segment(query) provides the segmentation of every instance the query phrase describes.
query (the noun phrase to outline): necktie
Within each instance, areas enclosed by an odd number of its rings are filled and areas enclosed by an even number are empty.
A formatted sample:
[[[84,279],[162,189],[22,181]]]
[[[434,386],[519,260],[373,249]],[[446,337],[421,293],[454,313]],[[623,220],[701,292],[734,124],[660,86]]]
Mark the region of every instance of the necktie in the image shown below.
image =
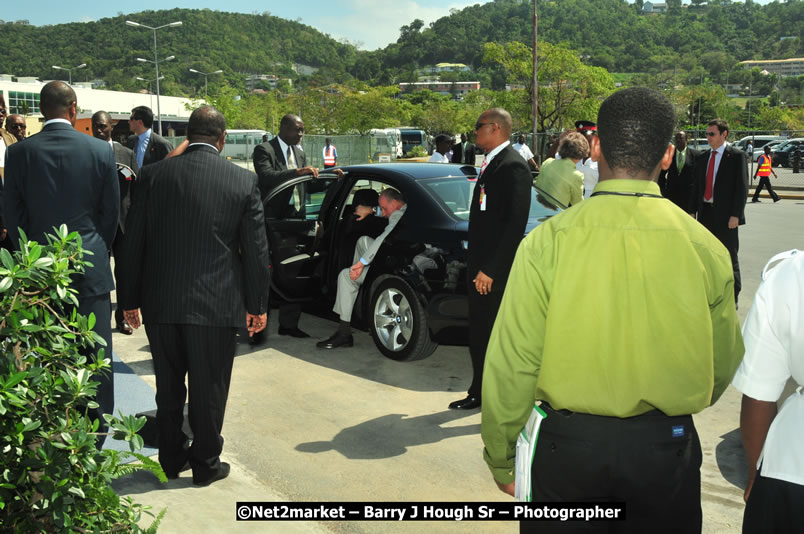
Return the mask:
[[[715,163],[717,152],[712,149],[707,170],[705,191],[704,194],[704,200],[711,201],[713,193],[713,186],[715,170]]]
[[[484,171],[487,166],[488,160],[486,159],[484,159],[483,164],[482,162],[480,173],[480,175],[481,177]]]
[[[681,172],[684,166],[685,155],[683,151],[678,151],[677,154],[677,168],[679,173]]]
[[[290,146],[288,146],[287,150],[286,161],[287,167],[289,170],[296,169],[297,167],[293,152]]]

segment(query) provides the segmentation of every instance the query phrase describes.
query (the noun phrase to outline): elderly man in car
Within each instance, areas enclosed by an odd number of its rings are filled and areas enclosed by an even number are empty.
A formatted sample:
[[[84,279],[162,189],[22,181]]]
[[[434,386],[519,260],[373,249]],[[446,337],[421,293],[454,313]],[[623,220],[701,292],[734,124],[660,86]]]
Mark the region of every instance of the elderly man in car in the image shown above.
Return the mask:
[[[327,339],[317,343],[317,348],[328,349],[353,346],[353,338],[350,325],[352,312],[360,287],[364,281],[370,266],[385,239],[395,228],[407,209],[407,205],[401,193],[393,189],[386,189],[380,194],[379,205],[383,217],[388,218],[388,223],[383,231],[376,239],[364,235],[357,240],[354,257],[354,263],[351,267],[343,269],[338,276],[337,295],[333,311],[339,315],[340,321],[338,328],[334,334]],[[361,219],[371,215],[372,208],[358,205],[355,211],[356,215]]]

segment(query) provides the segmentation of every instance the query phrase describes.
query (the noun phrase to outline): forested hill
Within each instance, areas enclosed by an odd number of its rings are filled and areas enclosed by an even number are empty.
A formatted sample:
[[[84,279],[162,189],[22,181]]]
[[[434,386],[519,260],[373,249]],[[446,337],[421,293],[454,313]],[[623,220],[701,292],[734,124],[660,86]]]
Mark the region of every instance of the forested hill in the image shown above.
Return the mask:
[[[189,86],[202,87],[204,78],[188,71],[189,67],[207,73],[222,68],[224,78],[234,85],[242,85],[242,73],[275,73],[282,76],[291,76],[289,63],[295,62],[313,66],[328,64],[352,65],[357,51],[353,46],[340,43],[310,26],[272,16],[268,14],[236,14],[209,10],[173,9],[128,14],[86,23],[73,23],[39,27],[15,23],[0,24],[0,39],[4,44],[0,53],[0,73],[8,73],[18,76],[36,76],[42,79],[67,78],[67,73],[52,69],[52,65],[72,67],[86,62],[87,68],[72,72],[74,82],[102,78],[113,88],[141,89],[146,86],[134,77],[154,78],[153,64],[136,62],[137,57],[153,60],[153,32],[147,29],[127,26],[124,21],[129,20],[154,27],[176,21],[183,21],[183,26],[160,29],[157,35],[160,59],[174,54],[176,60],[159,65],[166,78],[162,83],[166,94],[180,94]],[[209,77],[210,86],[216,82],[215,77]]]
[[[680,7],[681,1],[668,0],[669,13],[645,15],[639,13],[640,0],[635,4],[620,0],[539,0],[539,39],[556,44],[565,44],[581,53],[589,63],[616,72],[644,72],[663,63],[676,62],[689,68],[689,62],[713,52],[723,52],[737,61],[756,58],[775,59],[804,56],[801,37],[804,3],[800,0],[761,5],[748,1],[710,0],[707,5]],[[471,6],[436,21],[427,28],[419,20],[403,27],[399,40],[383,51],[383,67],[401,69],[444,61],[458,61],[480,67],[484,42],[520,41],[532,45],[533,2],[514,0],[498,0],[487,4]]]
[[[136,57],[153,58],[152,31],[125,25],[126,19],[153,26],[180,20],[184,26],[158,31],[160,59],[175,54],[176,60],[159,65],[165,76],[162,86],[164,94],[195,94],[203,87],[203,77],[190,73],[189,68],[209,73],[221,68],[225,73],[209,77],[210,88],[222,82],[242,88],[244,73],[275,73],[283,77],[295,77],[289,66],[293,62],[324,68],[306,83],[318,85],[347,81],[352,77],[379,85],[415,80],[417,68],[440,62],[461,62],[475,67],[474,77],[497,86],[503,83],[501,71],[483,63],[484,42],[532,41],[532,3],[525,0],[498,0],[457,10],[427,26],[417,19],[401,26],[398,41],[377,51],[360,51],[321,32],[328,31],[264,14],[238,14],[207,10],[176,9],[135,13],[86,23],[76,23],[39,27],[11,22],[0,24],[0,38],[4,44],[0,59],[0,73],[44,78],[67,78],[67,73],[52,69],[52,65],[71,67],[85,62],[88,67],[72,73],[74,82],[103,78],[111,88],[131,90],[145,89],[145,83],[134,79],[138,76],[152,80],[154,71],[151,63],[137,63]],[[647,72],[677,66],[687,71],[724,72],[736,61],[755,58],[776,59],[804,56],[801,36],[804,2],[798,0],[764,5],[718,0],[682,8],[680,0],[669,0],[670,11],[666,14],[640,15],[638,5],[621,0],[539,0],[539,40],[575,48],[586,63],[617,72]]]

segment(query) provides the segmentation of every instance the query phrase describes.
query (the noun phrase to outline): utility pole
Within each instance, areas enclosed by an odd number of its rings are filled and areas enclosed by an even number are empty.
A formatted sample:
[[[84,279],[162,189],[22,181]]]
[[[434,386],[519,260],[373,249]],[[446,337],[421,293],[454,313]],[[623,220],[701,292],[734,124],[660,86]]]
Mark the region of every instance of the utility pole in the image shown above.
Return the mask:
[[[533,0],[534,5],[533,18],[533,73],[532,96],[532,149],[533,153],[537,155],[538,163],[541,164],[540,150],[538,150],[537,133],[538,107],[538,77],[537,73],[538,59],[538,19],[537,8],[538,0]]]

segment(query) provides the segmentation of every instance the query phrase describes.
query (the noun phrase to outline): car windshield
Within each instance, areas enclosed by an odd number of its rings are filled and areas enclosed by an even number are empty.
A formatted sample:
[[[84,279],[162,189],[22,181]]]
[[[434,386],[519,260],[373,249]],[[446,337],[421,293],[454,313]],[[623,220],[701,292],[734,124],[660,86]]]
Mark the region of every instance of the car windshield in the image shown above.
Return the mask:
[[[445,177],[422,181],[427,187],[447,208],[457,218],[463,220],[469,220],[470,206],[476,181],[461,177]],[[531,192],[531,198],[529,219],[542,219],[553,215],[565,208],[557,201],[536,187],[532,187]]]

